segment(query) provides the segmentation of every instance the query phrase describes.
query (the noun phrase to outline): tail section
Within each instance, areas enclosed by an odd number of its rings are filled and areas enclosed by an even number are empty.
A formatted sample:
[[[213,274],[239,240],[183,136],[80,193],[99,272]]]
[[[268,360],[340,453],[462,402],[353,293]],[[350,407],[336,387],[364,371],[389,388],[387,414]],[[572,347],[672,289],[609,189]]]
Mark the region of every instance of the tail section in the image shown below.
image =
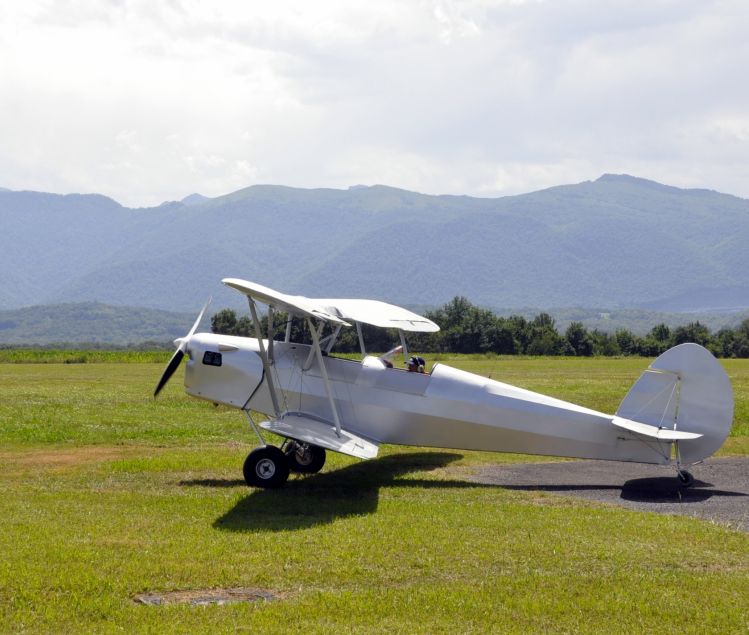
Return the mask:
[[[673,347],[659,356],[639,378],[620,405],[614,418],[613,423],[638,434],[657,438],[663,441],[679,441],[680,462],[684,464],[693,464],[711,455],[720,448],[730,431],[733,419],[734,400],[730,382],[723,368],[711,353],[701,346],[690,342]]]

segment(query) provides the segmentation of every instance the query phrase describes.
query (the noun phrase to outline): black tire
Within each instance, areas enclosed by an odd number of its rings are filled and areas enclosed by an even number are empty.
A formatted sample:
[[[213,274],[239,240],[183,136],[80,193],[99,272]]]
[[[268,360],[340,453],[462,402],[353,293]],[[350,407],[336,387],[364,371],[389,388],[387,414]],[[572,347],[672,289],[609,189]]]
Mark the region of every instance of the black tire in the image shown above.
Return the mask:
[[[326,458],[326,452],[324,448],[313,445],[291,441],[286,452],[286,457],[290,470],[294,472],[311,474],[319,472],[325,464]]]
[[[678,478],[681,486],[685,488],[691,487],[694,483],[694,476],[689,472],[680,470],[678,473]]]
[[[243,472],[245,480],[250,487],[275,488],[282,486],[287,481],[289,474],[289,466],[286,456],[278,447],[268,446],[257,448],[248,455],[244,463]]]

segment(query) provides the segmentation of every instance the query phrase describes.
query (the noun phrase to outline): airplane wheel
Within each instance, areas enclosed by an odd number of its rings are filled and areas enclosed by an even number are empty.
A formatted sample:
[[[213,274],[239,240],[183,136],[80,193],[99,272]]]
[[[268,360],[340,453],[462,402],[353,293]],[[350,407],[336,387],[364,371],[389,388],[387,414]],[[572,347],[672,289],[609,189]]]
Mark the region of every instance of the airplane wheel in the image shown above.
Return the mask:
[[[287,480],[289,475],[289,464],[285,455],[280,449],[274,446],[267,446],[254,449],[247,457],[244,463],[243,470],[245,480],[250,487],[273,488],[282,486]]]
[[[314,445],[291,442],[289,448],[286,452],[286,456],[290,470],[299,473],[316,473],[320,471],[325,464],[326,456],[326,452],[324,448]]]
[[[681,485],[686,488],[691,487],[694,483],[694,476],[690,472],[686,471],[678,471],[678,478]]]

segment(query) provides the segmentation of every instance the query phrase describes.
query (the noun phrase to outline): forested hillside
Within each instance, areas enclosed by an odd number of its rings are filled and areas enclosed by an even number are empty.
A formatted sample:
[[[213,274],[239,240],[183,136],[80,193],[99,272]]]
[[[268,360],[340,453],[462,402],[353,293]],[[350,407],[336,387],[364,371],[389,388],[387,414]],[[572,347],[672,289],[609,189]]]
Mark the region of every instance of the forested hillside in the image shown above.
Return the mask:
[[[734,328],[724,327],[714,332],[697,320],[672,328],[663,323],[656,324],[644,335],[638,335],[623,327],[610,332],[587,328],[582,322],[573,321],[562,330],[550,314],[543,312],[528,320],[520,315],[500,316],[476,306],[464,297],[456,297],[438,309],[425,312],[425,316],[442,327],[438,333],[409,333],[407,337],[409,349],[421,353],[444,353],[563,356],[609,356],[632,355],[654,357],[677,345],[689,342],[700,344],[719,357],[749,358],[749,316]],[[255,337],[257,332],[248,316],[238,317],[232,309],[223,309],[212,316],[211,327],[214,333]],[[391,349],[400,341],[397,331],[361,324],[362,334],[368,351],[382,353]],[[352,328],[342,330],[336,340],[334,351],[346,353],[358,352],[360,348],[357,331]],[[304,320],[293,320],[291,341],[311,343],[311,336]],[[286,314],[277,314],[274,321],[277,339],[283,339]],[[268,322],[266,316],[260,321],[263,337],[268,331]],[[327,324],[323,333],[330,334],[334,329]]]
[[[90,347],[155,346],[171,348],[173,339],[184,335],[192,324],[197,313],[180,313],[150,309],[105,305],[101,303],[65,303],[67,304],[38,306],[0,312],[0,347],[65,345]],[[559,333],[563,333],[575,321],[587,330],[614,335],[620,331],[627,331],[636,337],[646,336],[656,324],[665,324],[671,331],[698,321],[713,333],[727,328],[734,329],[749,316],[749,312],[724,313],[677,314],[637,310],[615,311],[608,313],[576,309],[547,311]],[[516,312],[501,312],[496,314],[497,318],[511,318],[531,323],[543,311],[530,309]],[[248,309],[244,307],[234,313],[234,320],[239,323],[239,330],[246,334],[251,332]],[[432,315],[444,329],[450,329],[450,321],[442,322],[445,315],[423,306],[419,311]],[[233,309],[214,308],[208,312],[200,328],[207,331],[211,316],[221,315]],[[466,299],[471,308],[463,318],[470,322],[475,311],[495,315],[490,311],[476,307]],[[372,336],[380,337],[373,331]]]
[[[110,306],[98,303],[81,303],[47,306],[38,306],[0,312],[0,347],[19,345],[81,344],[86,345],[140,345],[147,343],[157,346],[168,345],[174,338],[184,335],[196,317],[192,315],[148,309]]]

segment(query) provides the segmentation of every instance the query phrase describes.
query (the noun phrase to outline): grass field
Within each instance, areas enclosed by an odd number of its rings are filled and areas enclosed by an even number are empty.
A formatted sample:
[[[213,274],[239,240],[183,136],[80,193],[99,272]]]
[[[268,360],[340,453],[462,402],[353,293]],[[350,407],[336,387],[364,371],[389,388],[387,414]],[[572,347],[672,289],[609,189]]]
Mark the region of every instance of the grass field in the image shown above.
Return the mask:
[[[477,485],[467,479],[474,465],[531,459],[519,456],[384,447],[379,459],[363,463],[331,453],[321,475],[293,478],[283,491],[250,491],[241,480],[241,463],[254,442],[240,413],[186,398],[178,373],[156,402],[150,397],[165,358],[160,352],[153,362],[110,363],[98,358],[79,360],[98,363],[0,364],[0,630],[7,632],[321,632],[455,633],[474,632],[746,633],[749,626],[749,535],[700,520],[631,511],[549,494]],[[464,356],[443,362],[611,413],[647,363],[645,359],[554,359]],[[138,593],[255,586],[276,593],[277,601],[217,606],[142,606],[132,600]],[[749,454],[749,360],[723,360],[734,385],[737,418],[722,454]]]

